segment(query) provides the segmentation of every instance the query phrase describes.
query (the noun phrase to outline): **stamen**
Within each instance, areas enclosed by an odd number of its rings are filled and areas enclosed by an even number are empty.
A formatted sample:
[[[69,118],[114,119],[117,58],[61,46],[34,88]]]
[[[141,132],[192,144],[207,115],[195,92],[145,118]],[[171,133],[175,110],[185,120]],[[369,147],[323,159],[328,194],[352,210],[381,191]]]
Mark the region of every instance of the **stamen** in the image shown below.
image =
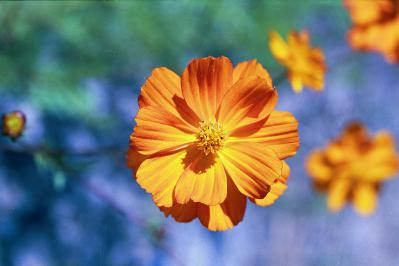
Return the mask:
[[[226,134],[225,134],[223,129],[219,123],[215,121],[201,121],[199,131],[197,135],[197,147],[201,150],[207,155],[210,153],[214,154],[222,148],[224,144],[226,138]]]

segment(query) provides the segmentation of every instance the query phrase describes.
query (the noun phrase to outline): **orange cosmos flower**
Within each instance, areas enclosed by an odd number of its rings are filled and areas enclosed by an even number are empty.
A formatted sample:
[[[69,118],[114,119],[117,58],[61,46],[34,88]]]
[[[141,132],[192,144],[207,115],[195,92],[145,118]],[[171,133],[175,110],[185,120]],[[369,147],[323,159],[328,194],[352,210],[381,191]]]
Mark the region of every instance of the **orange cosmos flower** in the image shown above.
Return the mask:
[[[368,135],[365,128],[361,124],[353,123],[347,127],[339,138],[331,142],[325,150],[315,150],[309,157],[307,161],[307,169],[309,174],[313,179],[317,189],[328,194],[328,208],[333,211],[338,211],[344,206],[346,202],[351,202],[358,213],[366,215],[372,213],[376,206],[378,192],[382,182],[390,178],[396,174],[399,168],[399,157],[395,150],[395,144],[392,136],[386,132],[381,132],[372,137]]]
[[[170,215],[180,222],[188,222],[198,217],[202,224],[211,230],[225,230],[237,224],[243,219],[247,197],[256,204],[264,206],[272,204],[284,191],[289,173],[289,166],[282,160],[295,154],[299,144],[296,119],[289,113],[274,110],[277,99],[277,95],[268,72],[254,60],[240,63],[235,68],[227,57],[208,57],[191,61],[180,77],[172,71],[164,67],[155,69],[142,88],[139,98],[139,109],[136,119],[137,124],[131,137],[130,149],[128,153],[128,165],[135,170],[135,177],[140,186],[152,195],[154,202],[166,215]]]
[[[345,5],[349,11],[352,20],[354,24],[348,35],[349,41],[353,48],[358,50],[379,52],[384,55],[384,56],[389,63],[398,62],[399,58],[399,1],[395,0],[381,0],[377,1],[361,0],[344,0]]]
[[[24,113],[23,113],[19,111],[12,111],[14,112],[7,113],[2,116],[2,121],[3,125],[2,129],[3,135],[9,136],[12,140],[15,140],[21,136],[25,128],[26,120]]]
[[[324,54],[320,48],[314,48],[310,46],[309,39],[309,34],[306,32],[299,33],[294,31],[289,34],[288,38],[288,42],[285,42],[281,36],[273,30],[269,35],[269,46],[274,57],[283,65],[288,68],[288,78],[294,91],[298,92],[302,91],[303,87],[307,86],[317,91],[323,90],[324,84],[324,76],[326,69]]]

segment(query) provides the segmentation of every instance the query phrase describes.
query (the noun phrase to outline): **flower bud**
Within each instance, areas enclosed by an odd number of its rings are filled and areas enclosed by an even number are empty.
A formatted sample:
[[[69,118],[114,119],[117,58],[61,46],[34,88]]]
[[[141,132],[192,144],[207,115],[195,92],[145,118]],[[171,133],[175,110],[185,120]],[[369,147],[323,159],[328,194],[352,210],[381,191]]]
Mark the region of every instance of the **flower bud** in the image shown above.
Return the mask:
[[[8,136],[14,141],[21,136],[25,128],[26,120],[25,115],[23,112],[19,111],[14,111],[2,115],[2,129],[3,135]]]

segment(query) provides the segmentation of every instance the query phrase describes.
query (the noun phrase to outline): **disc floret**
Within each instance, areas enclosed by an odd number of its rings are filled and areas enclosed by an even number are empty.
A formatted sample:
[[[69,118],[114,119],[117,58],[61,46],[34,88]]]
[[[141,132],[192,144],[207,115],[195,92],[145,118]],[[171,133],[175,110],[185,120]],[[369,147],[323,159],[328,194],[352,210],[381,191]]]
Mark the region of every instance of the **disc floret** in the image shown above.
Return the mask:
[[[226,135],[221,125],[218,122],[210,120],[212,121],[204,121],[200,122],[200,126],[199,131],[197,134],[197,147],[201,150],[207,155],[210,153],[214,154],[222,148],[224,144],[226,139]]]

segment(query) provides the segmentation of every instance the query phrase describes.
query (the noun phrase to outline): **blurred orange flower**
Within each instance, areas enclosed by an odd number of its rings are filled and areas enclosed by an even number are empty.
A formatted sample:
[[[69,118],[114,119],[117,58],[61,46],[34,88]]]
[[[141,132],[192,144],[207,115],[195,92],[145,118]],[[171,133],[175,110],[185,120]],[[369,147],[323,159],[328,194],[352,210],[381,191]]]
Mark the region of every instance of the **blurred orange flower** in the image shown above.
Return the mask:
[[[277,32],[273,31],[269,33],[269,46],[274,57],[283,65],[288,68],[288,78],[294,91],[300,93],[305,85],[317,91],[323,90],[324,84],[324,77],[326,70],[324,55],[323,51],[319,48],[314,48],[310,46],[309,39],[309,35],[306,31],[299,33],[294,31],[289,34],[288,38],[288,42],[285,42],[281,36]]]
[[[152,195],[154,202],[166,215],[170,215],[180,222],[188,222],[196,218],[210,230],[225,230],[237,224],[243,219],[247,197],[255,203],[264,206],[272,204],[284,191],[289,173],[289,166],[282,160],[295,154],[299,146],[299,140],[296,120],[290,113],[273,110],[278,98],[268,72],[255,60],[240,63],[235,68],[227,57],[208,57],[191,61],[180,77],[172,71],[164,67],[155,69],[142,88],[139,98],[139,109],[136,119],[137,124],[130,139],[130,149],[128,153],[128,165],[136,171],[135,177],[140,186]]]
[[[332,211],[339,211],[344,206],[346,202],[351,202],[358,213],[365,215],[371,214],[375,209],[377,201],[377,195],[382,182],[396,175],[399,168],[399,157],[395,150],[395,144],[392,135],[386,132],[379,132],[373,137],[369,136],[364,127],[358,123],[352,123],[346,128],[338,139],[334,140],[323,150],[316,150],[309,156],[306,164],[308,173],[312,178],[317,189],[328,194],[328,208]]]
[[[353,48],[358,50],[379,52],[379,53],[383,54],[387,61],[391,63],[398,62],[399,58],[399,1],[395,0],[380,0],[376,1],[362,0],[344,0],[345,5],[349,11],[352,20],[354,24],[348,35],[349,41]]]
[[[25,128],[26,119],[24,113],[23,113],[19,111],[12,111],[14,112],[7,113],[2,116],[2,122],[3,126],[2,129],[3,135],[9,136],[12,140],[15,140],[21,136]]]

